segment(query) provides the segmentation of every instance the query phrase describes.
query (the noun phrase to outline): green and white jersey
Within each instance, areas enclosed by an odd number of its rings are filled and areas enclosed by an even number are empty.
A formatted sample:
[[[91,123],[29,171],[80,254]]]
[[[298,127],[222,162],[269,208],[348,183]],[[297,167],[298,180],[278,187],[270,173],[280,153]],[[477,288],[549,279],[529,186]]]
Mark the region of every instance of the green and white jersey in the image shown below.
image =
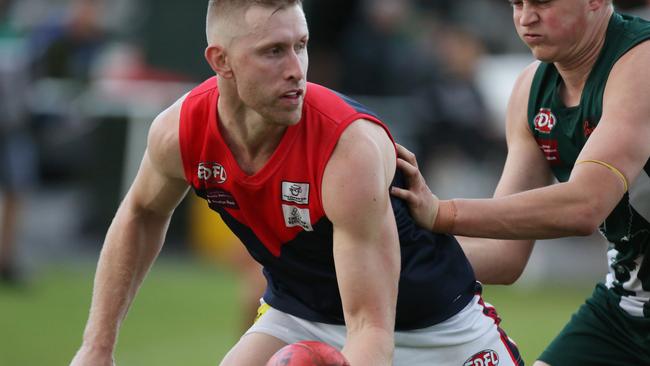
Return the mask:
[[[579,106],[565,107],[558,93],[561,79],[554,64],[540,63],[533,80],[528,105],[528,122],[531,130],[557,179],[562,182],[567,181],[579,153],[601,118],[604,89],[611,69],[618,59],[634,46],[650,38],[650,22],[634,17],[614,13],[609,23],[603,48],[584,87]],[[600,231],[610,243],[608,252],[609,270],[605,283],[611,296],[616,296],[622,309],[630,315],[650,318],[650,159],[639,176],[622,199],[600,227]]]

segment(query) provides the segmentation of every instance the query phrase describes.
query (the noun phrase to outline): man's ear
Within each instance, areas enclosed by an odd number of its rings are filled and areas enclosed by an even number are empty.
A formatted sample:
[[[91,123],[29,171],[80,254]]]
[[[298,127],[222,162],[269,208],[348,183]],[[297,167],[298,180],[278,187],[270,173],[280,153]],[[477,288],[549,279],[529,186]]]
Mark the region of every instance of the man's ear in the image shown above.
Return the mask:
[[[226,54],[224,47],[217,45],[209,45],[205,50],[204,54],[206,59],[211,67],[215,73],[224,78],[231,78],[233,74],[232,69],[230,66],[230,61]]]
[[[593,11],[605,6],[609,5],[609,1],[607,0],[589,0],[588,3],[589,9]]]

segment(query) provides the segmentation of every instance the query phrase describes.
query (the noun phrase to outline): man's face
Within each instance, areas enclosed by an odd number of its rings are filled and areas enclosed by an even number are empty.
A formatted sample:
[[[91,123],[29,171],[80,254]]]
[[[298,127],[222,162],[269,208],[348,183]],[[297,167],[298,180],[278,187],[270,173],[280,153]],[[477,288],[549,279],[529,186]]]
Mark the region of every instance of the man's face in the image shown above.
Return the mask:
[[[531,50],[536,59],[546,62],[557,62],[578,52],[586,38],[584,33],[589,31],[588,26],[588,9],[586,0],[510,0],[513,7],[513,19],[518,35]]]
[[[278,10],[260,6],[253,6],[246,11],[241,27],[245,28],[243,34],[234,38],[230,48],[231,65],[235,84],[240,98],[246,106],[254,110],[272,123],[291,125],[298,123],[302,114],[302,108],[306,90],[306,76],[308,65],[307,43],[308,39],[308,28],[302,8],[297,5]]]

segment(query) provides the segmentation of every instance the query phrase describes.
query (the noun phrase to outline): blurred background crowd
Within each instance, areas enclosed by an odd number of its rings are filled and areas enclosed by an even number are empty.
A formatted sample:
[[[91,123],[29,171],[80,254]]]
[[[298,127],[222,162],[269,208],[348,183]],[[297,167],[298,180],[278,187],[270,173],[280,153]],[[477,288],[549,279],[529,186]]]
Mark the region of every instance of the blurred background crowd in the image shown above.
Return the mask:
[[[212,73],[204,59],[206,1],[136,0],[0,0],[0,301],[4,286],[30,286],[44,267],[82,261],[94,264],[113,214],[137,170],[145,146],[148,127],[157,113]],[[311,35],[309,80],[343,92],[375,110],[390,127],[397,141],[416,152],[431,189],[442,198],[491,196],[505,159],[504,120],[506,102],[516,75],[533,59],[517,37],[512,23],[510,6],[507,0],[304,0]],[[180,257],[198,254],[253,275],[249,283],[259,282],[259,271],[234,244],[236,240],[191,196],[176,211],[163,255]],[[604,251],[591,240],[565,239],[537,245],[522,282],[596,281],[605,271]],[[650,17],[650,0],[614,0],[619,11]],[[243,295],[256,299],[257,291]]]
[[[156,113],[201,80],[213,75],[203,58],[205,1],[103,0],[0,0],[0,180],[1,186],[0,279],[12,283],[42,259],[68,258],[75,253],[98,250],[102,237],[125,190],[136,171],[145,142],[147,127]],[[374,108],[391,127],[398,141],[415,151],[435,193],[442,197],[485,197],[491,194],[501,169],[505,151],[503,124],[505,105],[514,77],[531,58],[513,30],[510,5],[504,0],[306,0],[304,5],[311,31],[309,79],[349,95]],[[168,246],[184,250],[193,234],[191,209],[184,205],[176,216]],[[647,1],[617,1],[618,8],[641,13],[647,10]]]
[[[0,181],[1,185],[0,280],[7,282],[18,281],[41,261],[68,258],[76,254],[97,253],[102,237],[125,190],[136,171],[144,146],[149,123],[161,109],[212,73],[202,55],[205,46],[204,23],[205,1],[104,0],[0,0]],[[304,5],[311,31],[309,80],[342,91],[374,109],[389,124],[398,141],[416,152],[433,191],[441,197],[487,197],[494,190],[505,155],[503,127],[505,107],[511,84],[522,67],[532,59],[513,31],[510,6],[506,0],[306,0]],[[182,206],[175,218],[168,246],[183,251],[200,241],[216,241],[203,233],[208,225],[201,225],[203,213],[192,209],[191,203]],[[648,1],[614,1],[619,10],[648,15]]]
[[[205,1],[104,0],[0,0],[0,175],[1,179],[0,280],[7,282],[19,281],[43,260],[62,259],[97,252],[112,216],[136,170],[145,144],[148,125],[161,109],[212,73],[203,58]],[[505,105],[513,80],[524,65],[531,61],[528,51],[518,39],[512,26],[510,5],[504,0],[306,0],[304,4],[311,30],[309,80],[343,92],[371,107],[389,124],[398,141],[416,152],[433,191],[442,197],[488,197],[494,189],[505,157],[503,126]],[[204,214],[187,203],[177,212],[167,245],[182,252],[199,241],[215,241],[203,232],[212,230],[201,224]],[[614,1],[619,10],[648,15],[648,1]]]

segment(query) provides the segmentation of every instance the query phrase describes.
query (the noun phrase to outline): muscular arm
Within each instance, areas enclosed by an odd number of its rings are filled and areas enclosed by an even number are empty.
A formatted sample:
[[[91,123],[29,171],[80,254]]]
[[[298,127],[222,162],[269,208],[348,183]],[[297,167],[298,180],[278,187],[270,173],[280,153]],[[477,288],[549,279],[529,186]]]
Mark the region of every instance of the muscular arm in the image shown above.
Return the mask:
[[[625,192],[625,184],[621,178],[609,169],[599,164],[586,163],[575,165],[568,182],[543,187],[546,173],[537,175],[537,172],[548,171],[546,162],[533,152],[537,148],[530,132],[525,129],[525,109],[530,82],[531,67],[518,80],[509,105],[507,127],[509,151],[505,169],[494,199],[464,200],[442,201],[438,210],[436,198],[425,192],[423,181],[415,166],[407,161],[400,161],[398,165],[404,168],[412,184],[409,191],[399,191],[395,194],[408,200],[414,214],[425,227],[432,227],[432,212],[438,212],[442,222],[451,223],[449,232],[459,235],[504,239],[538,239],[591,234],[608,216]],[[581,151],[578,160],[597,160],[605,162],[618,169],[630,185],[634,181],[650,157],[650,105],[646,102],[650,96],[650,42],[646,41],[626,53],[616,64],[609,75],[604,95],[603,113],[597,127]],[[515,280],[523,269],[532,248],[532,241],[519,240],[515,243],[495,240],[463,239],[462,245],[476,270],[478,278],[489,283],[508,283]],[[507,258],[508,263],[499,269],[493,263],[504,263],[499,258]],[[415,161],[407,154],[404,159]],[[448,209],[454,206],[456,211]]]
[[[347,128],[340,140],[325,170],[323,181],[322,198],[326,214],[334,225],[334,257],[346,324],[347,338],[343,352],[352,365],[391,365],[394,345],[393,335],[398,282],[400,269],[400,254],[396,226],[388,193],[395,169],[395,157],[393,145],[383,129],[366,121],[357,121]]]
[[[173,211],[187,192],[187,184],[183,179],[182,166],[178,144],[178,122],[180,103],[178,102],[157,117],[150,130],[147,149],[134,182],[118,210],[108,230],[98,263],[90,313],[84,334],[82,347],[72,362],[74,366],[87,365],[111,365],[113,353],[120,325],[140,285],[162,246],[167,228]]]
[[[551,182],[551,173],[548,165],[531,134],[526,121],[529,90],[538,63],[533,63],[526,68],[518,78],[513,89],[508,105],[506,120],[506,137],[508,148],[508,154],[505,165],[494,195],[497,198],[547,185]],[[474,270],[478,280],[490,284],[510,284],[520,276],[527,263],[535,240],[509,240],[489,239],[456,236],[460,243]],[[433,226],[437,215],[449,214],[443,208],[438,212],[438,199],[431,193],[418,169],[417,162],[414,155],[400,145],[399,151],[398,167],[405,172],[408,182],[408,189],[393,188],[392,194],[408,201],[411,213],[418,224],[435,231],[440,231]],[[478,211],[474,213],[478,218],[491,219],[485,211]],[[471,200],[471,202],[491,202],[495,200]],[[442,206],[450,203],[447,201],[441,201]]]
[[[589,235],[604,221],[625,193],[624,183],[618,176],[607,168],[597,164],[583,163],[575,166],[568,182],[489,200],[456,200],[457,214],[454,225],[454,234],[499,238],[552,238],[575,235]],[[622,172],[628,182],[633,182],[650,156],[650,106],[647,101],[650,97],[650,42],[645,42],[631,50],[618,61],[610,73],[605,91],[602,116],[597,127],[578,156],[578,160],[596,159],[608,163]]]
[[[507,157],[502,174],[494,194],[495,198],[502,197],[515,193],[533,189],[550,184],[551,180],[551,173],[547,163],[527,125],[527,111],[529,92],[533,76],[538,64],[534,62],[524,70],[516,82],[508,104],[506,119],[506,138],[508,149]],[[477,238],[457,236],[459,241],[465,253],[473,267],[478,280],[487,284],[512,284],[519,278],[527,263],[533,248],[535,240],[505,240]]]
[[[592,134],[578,157],[578,160],[600,160],[608,163],[617,168],[631,186],[650,157],[650,91],[650,41],[646,41],[625,54],[614,66],[609,76],[603,99],[603,113],[598,126]],[[604,187],[608,191],[600,193],[602,209],[593,213],[592,225],[599,225],[617,203],[624,192],[622,181],[607,168],[594,164],[578,164],[572,171],[571,180],[587,181],[605,179]]]

